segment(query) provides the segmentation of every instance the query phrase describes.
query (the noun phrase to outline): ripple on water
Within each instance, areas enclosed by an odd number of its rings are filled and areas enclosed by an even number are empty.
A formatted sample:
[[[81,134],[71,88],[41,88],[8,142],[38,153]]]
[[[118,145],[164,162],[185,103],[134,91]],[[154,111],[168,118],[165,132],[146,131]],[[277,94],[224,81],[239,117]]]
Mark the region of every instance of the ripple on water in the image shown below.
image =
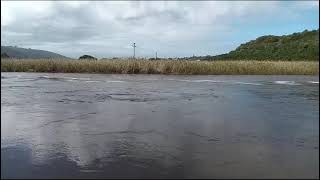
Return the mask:
[[[302,85],[300,83],[296,83],[295,81],[274,81],[275,84],[288,85]]]

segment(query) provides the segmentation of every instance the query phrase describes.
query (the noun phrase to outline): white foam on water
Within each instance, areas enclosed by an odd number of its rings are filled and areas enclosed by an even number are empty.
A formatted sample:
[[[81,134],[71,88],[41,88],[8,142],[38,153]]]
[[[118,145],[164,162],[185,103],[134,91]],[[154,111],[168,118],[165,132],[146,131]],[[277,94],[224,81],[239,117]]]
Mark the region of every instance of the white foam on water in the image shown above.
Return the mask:
[[[290,85],[302,85],[298,83],[297,83],[294,81],[274,81],[275,84]]]
[[[51,76],[40,76],[39,78],[47,79],[52,80],[63,80],[64,78],[57,77]]]
[[[318,81],[308,81],[308,83],[316,84],[320,84],[319,83]]]
[[[186,80],[172,79],[168,79],[166,80],[175,81],[188,82],[190,82],[190,80]]]
[[[65,79],[78,80],[90,80],[90,78],[79,78],[69,77],[65,77]]]
[[[227,81],[211,80],[204,79],[202,80],[181,80],[173,79],[169,79],[167,80],[172,80],[186,82],[190,82],[199,83],[204,82],[219,83],[223,83],[236,84],[251,85],[262,85],[264,84],[257,83],[243,82]]]

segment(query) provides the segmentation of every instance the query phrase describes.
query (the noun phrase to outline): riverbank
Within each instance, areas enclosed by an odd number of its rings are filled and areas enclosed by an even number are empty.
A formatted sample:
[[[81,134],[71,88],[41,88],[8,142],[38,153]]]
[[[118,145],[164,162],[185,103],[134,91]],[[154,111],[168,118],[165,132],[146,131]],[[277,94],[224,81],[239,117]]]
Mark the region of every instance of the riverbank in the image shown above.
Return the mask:
[[[188,75],[319,75],[319,61],[238,61],[194,61],[177,61],[161,60],[157,61],[139,60],[104,60],[100,61],[72,60],[53,60],[41,59],[37,60],[27,59],[1,59],[1,72],[34,72],[69,73],[92,73],[115,74],[165,74]]]

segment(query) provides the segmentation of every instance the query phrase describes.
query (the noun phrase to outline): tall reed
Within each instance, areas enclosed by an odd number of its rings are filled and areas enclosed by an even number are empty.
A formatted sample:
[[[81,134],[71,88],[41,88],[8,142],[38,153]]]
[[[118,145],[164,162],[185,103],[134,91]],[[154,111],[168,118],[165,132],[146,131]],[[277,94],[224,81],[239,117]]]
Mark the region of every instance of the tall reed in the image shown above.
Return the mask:
[[[174,74],[197,75],[319,75],[319,61],[260,61],[250,60],[243,61],[239,60],[235,61],[195,61],[161,60],[157,61],[141,60],[101,60],[97,61],[83,60],[67,60],[61,59],[57,60],[39,59],[36,60],[32,59],[1,59],[1,72],[41,72],[64,73],[105,73],[110,74],[114,73],[123,74]]]

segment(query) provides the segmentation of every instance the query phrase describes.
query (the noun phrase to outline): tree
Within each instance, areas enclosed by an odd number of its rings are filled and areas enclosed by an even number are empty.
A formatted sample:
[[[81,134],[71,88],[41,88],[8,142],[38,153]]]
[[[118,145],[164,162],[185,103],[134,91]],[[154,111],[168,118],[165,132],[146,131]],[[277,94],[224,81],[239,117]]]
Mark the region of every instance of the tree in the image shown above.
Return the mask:
[[[89,55],[82,55],[84,56],[80,56],[79,59],[80,60],[96,60],[98,59],[94,57]]]

